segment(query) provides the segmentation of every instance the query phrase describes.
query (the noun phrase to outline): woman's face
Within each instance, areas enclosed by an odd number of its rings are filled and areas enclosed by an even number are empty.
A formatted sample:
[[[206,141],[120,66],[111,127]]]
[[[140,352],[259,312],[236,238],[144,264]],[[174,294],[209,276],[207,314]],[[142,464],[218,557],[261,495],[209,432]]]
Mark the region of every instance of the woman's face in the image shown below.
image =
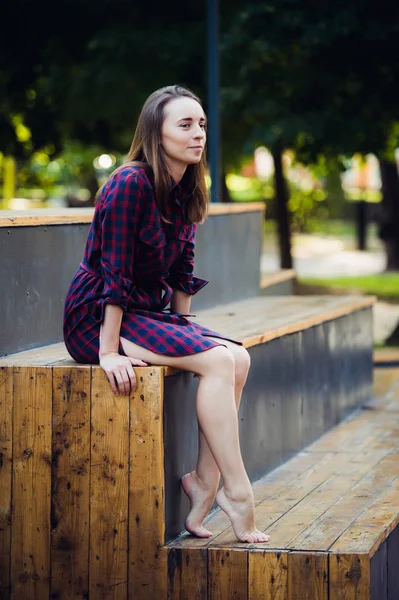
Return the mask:
[[[205,116],[202,108],[199,103],[190,98],[183,97],[171,100],[165,107],[165,117],[162,125],[161,138],[161,145],[169,160],[183,166],[190,164],[198,163],[201,159],[203,153],[206,140],[205,126],[206,122]]]

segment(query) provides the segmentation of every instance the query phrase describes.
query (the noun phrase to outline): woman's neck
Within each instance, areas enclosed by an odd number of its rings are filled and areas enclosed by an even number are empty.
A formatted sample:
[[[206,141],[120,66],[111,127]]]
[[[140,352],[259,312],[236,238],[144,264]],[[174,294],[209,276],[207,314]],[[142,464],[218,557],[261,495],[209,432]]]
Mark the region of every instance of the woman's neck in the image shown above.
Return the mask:
[[[176,183],[179,183],[183,177],[186,171],[188,165],[184,164],[170,161],[167,160],[167,165],[168,171],[171,176]]]

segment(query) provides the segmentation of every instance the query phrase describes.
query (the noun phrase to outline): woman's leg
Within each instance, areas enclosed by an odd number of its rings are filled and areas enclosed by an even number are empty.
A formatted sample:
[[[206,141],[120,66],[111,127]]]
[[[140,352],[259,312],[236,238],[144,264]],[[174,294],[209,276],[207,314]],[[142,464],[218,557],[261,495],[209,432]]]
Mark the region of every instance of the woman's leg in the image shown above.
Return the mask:
[[[198,537],[208,537],[212,534],[201,525],[213,504],[219,486],[220,476],[220,471],[207,442],[199,423],[198,430],[199,448],[197,465],[195,471],[188,473],[182,477],[182,486],[190,501],[190,512],[186,520],[186,529]],[[250,358],[246,349],[236,344],[223,340],[222,343],[226,345],[233,354],[234,362],[234,395],[237,412],[239,408],[243,389],[247,378],[250,365]],[[220,342],[217,338],[211,338]]]
[[[224,487],[217,493],[217,503],[229,516],[236,535],[240,541],[252,543],[269,541],[269,537],[256,529],[254,518],[254,502],[252,489],[243,463],[239,444],[237,411],[234,400],[234,360],[231,351],[223,346],[215,347],[207,351],[183,357],[170,357],[153,353],[121,337],[122,344],[126,355],[141,359],[154,365],[170,366],[190,371],[198,375],[200,379],[197,397],[197,416],[208,445],[223,477]]]

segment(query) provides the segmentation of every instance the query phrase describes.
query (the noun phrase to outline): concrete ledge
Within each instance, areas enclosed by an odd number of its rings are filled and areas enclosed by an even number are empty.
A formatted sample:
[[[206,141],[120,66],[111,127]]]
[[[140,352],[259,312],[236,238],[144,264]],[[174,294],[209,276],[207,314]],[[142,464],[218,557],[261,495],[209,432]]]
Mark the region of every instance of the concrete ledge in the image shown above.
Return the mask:
[[[18,211],[12,210],[0,210],[0,227],[11,227],[51,225],[57,225],[73,223],[91,223],[92,217],[94,212],[94,208],[82,208],[72,208],[44,209]],[[208,212],[209,216],[228,214],[265,211],[265,203],[236,203],[210,203]]]
[[[82,258],[90,224],[92,210],[81,209],[82,213],[74,209],[69,212],[70,218],[78,218],[77,222],[55,222],[49,214],[47,223],[32,214],[32,222],[23,215],[10,221],[0,216],[4,223],[0,230],[0,272],[2,276],[2,289],[4,293],[0,295],[0,356],[39,346],[55,343],[62,339],[63,306],[69,285]],[[196,310],[259,295],[259,267],[261,254],[264,204],[244,205],[223,205],[213,208],[206,222],[198,227],[196,239],[195,275],[211,282],[193,299],[192,310]],[[24,225],[19,219],[27,219]]]

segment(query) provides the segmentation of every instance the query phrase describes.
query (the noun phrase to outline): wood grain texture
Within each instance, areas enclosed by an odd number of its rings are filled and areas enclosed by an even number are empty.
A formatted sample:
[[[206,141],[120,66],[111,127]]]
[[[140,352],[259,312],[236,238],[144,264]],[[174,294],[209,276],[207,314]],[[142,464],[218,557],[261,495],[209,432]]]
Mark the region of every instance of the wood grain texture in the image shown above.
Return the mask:
[[[13,428],[12,423],[13,397],[13,368],[3,368],[0,368],[0,597],[8,598],[10,590],[10,582],[11,534],[11,505],[12,483],[12,432]]]
[[[267,342],[279,337],[299,332],[322,323],[348,315],[354,312],[372,307],[375,301],[375,297],[367,296],[344,296],[340,297],[318,296],[294,296],[270,297],[258,297],[208,309],[197,311],[197,322],[228,337],[241,341],[246,348]],[[0,358],[0,366],[39,366],[44,365],[71,366],[71,359],[63,344],[53,344],[53,345],[14,354]],[[170,371],[165,374],[171,374],[177,371]]]
[[[64,600],[84,599],[89,593],[89,502],[90,480],[90,401],[91,373],[89,369],[77,368],[53,368],[53,413],[52,524],[52,570],[51,591],[52,597]]]
[[[386,347],[384,348],[378,348],[374,349],[374,355],[373,353],[374,363],[376,364],[388,362],[399,362],[399,348],[392,348]]]
[[[329,600],[328,593],[328,555],[320,553],[308,553],[292,552],[288,554],[288,596],[289,600]]]
[[[207,600],[208,594],[208,557],[206,549],[182,549],[170,548],[168,551],[168,579],[167,600]]]
[[[256,507],[257,524],[262,519],[260,505],[267,502],[268,506],[264,509],[266,522],[265,529],[270,522],[270,513],[278,511],[280,507],[276,505],[276,497],[280,503],[284,494],[294,504],[304,485],[309,486],[318,471],[323,471],[323,479],[327,461],[332,460],[333,454],[326,458],[323,454],[309,454],[305,452],[301,452],[291,460],[276,469],[254,484],[253,488]],[[182,536],[171,544],[175,547],[201,547],[221,543],[223,539],[220,534],[228,532],[229,539],[236,540],[231,528],[230,520],[223,511],[217,511],[205,521],[206,526],[214,533],[211,539]],[[337,464],[339,459],[334,458]]]
[[[249,552],[248,557],[248,600],[288,600],[288,552],[282,552],[254,550]]]
[[[136,392],[130,396],[130,442],[129,529],[129,597],[144,600],[163,597],[166,593],[167,567],[167,551],[163,548],[165,540],[164,497],[164,462],[163,421],[164,369],[160,367],[135,369],[138,384]]]
[[[378,397],[388,394],[391,389],[399,379],[399,367],[393,368],[378,368],[374,369],[373,374],[373,382],[374,394]]]
[[[272,547],[282,549],[288,547],[288,543],[311,518],[308,506],[301,508],[314,491],[316,495],[318,490],[325,480],[341,470],[346,456],[340,453],[330,453],[322,457],[314,467],[294,480],[288,483],[280,491],[270,495],[257,506],[255,511],[257,527],[263,531],[267,531],[271,538]],[[217,537],[211,538],[210,544],[226,545],[233,542],[235,537],[231,527]],[[243,547],[261,549],[264,545],[250,544],[244,544]]]
[[[265,288],[269,286],[288,281],[295,278],[296,274],[293,269],[282,269],[282,270],[272,273],[263,274],[260,283],[260,288]]]
[[[14,373],[14,395],[13,418],[14,425],[13,448],[13,503],[11,577],[13,585],[12,600],[42,600],[49,597],[50,571],[50,511],[51,477],[52,383],[52,369],[40,368],[15,368]]]
[[[363,477],[367,477],[364,485],[361,489],[367,492],[369,484],[369,473],[374,469],[378,473],[379,465],[390,450],[381,450],[373,452],[365,452],[350,459],[345,463],[337,474],[330,477],[314,492],[296,506],[287,517],[284,524],[289,530],[291,525],[291,534],[288,530],[289,547],[293,549],[316,551],[327,551],[348,526],[356,514],[361,514],[364,504],[353,503],[353,507],[356,512],[342,510],[342,499],[347,494],[351,494],[353,488],[366,499],[367,497],[357,486],[361,486]],[[341,509],[335,507],[336,502]],[[296,535],[292,535],[296,531]]]
[[[100,600],[126,600],[128,592],[128,504],[129,470],[129,401],[127,397],[114,395],[104,372],[98,367],[92,368],[91,415],[91,468],[90,491],[90,596]]]
[[[376,501],[378,501],[384,490],[389,489],[396,478],[398,471],[398,464],[399,452],[394,452],[383,459],[349,492],[342,497],[329,511],[328,517],[333,518],[338,518],[344,514],[348,527],[329,548],[330,552],[349,554],[353,551],[353,553],[361,553],[366,547],[368,554],[373,547],[365,545],[361,538],[359,540],[356,531],[351,531],[351,522],[360,517],[361,513]],[[360,528],[365,528],[365,524]]]
[[[52,208],[50,209],[26,210],[22,211],[4,210],[0,211],[0,227],[12,227],[35,226],[81,223],[91,223],[94,212],[94,208]],[[208,212],[209,216],[226,214],[256,212],[265,212],[265,203],[248,202],[242,203],[213,203],[209,205]]]
[[[370,561],[368,555],[338,554],[330,554],[329,559],[329,600],[369,600],[370,596]]]
[[[248,554],[244,550],[211,548],[208,551],[208,600],[248,600]]]

